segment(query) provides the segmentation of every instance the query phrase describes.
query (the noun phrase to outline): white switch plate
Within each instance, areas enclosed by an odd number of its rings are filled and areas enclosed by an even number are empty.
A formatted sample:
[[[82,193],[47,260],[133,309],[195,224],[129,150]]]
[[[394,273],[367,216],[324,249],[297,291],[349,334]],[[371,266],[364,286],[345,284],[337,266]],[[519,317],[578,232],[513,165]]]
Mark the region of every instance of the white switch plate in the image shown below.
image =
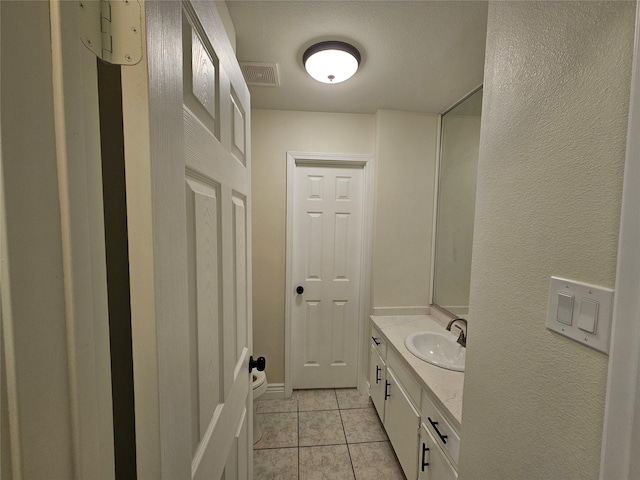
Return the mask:
[[[614,290],[558,277],[551,277],[549,293],[547,320],[547,328],[553,331],[600,351],[609,354],[609,349]],[[597,303],[597,318],[596,331],[592,334],[579,329],[579,318],[582,299]],[[572,320],[570,326],[557,320],[559,295],[574,295]]]

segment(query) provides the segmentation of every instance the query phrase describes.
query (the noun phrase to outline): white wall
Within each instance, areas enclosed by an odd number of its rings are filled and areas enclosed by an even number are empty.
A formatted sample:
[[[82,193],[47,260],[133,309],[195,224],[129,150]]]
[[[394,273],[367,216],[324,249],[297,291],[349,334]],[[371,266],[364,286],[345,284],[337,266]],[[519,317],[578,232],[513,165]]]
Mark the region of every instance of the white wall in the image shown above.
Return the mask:
[[[404,306],[427,305],[428,301],[435,160],[435,144],[437,116],[393,111],[379,111],[376,115],[315,113],[254,109],[252,115],[253,274],[254,355],[264,355],[268,362],[267,372],[270,383],[284,382],[284,350],[286,195],[286,151],[375,154],[377,167],[374,247],[372,275],[373,306]]]
[[[433,198],[436,152],[437,114],[419,114],[386,110],[379,110],[376,114],[376,151],[377,169],[374,247],[372,270],[372,307],[402,306],[428,306],[430,286],[430,262],[432,235]]]
[[[284,383],[284,372],[285,257],[286,215],[286,151],[373,154],[375,149],[375,117],[371,115],[297,112],[252,109],[252,170],[253,286],[253,316],[254,356],[263,355],[267,358],[267,374],[269,383]]]
[[[489,8],[487,49],[472,271],[467,366],[465,375],[460,472],[460,480],[506,479],[513,480],[590,480],[598,477],[608,356],[545,329],[549,276],[557,275],[609,287],[614,286],[634,21],[634,3],[623,2],[493,2]]]

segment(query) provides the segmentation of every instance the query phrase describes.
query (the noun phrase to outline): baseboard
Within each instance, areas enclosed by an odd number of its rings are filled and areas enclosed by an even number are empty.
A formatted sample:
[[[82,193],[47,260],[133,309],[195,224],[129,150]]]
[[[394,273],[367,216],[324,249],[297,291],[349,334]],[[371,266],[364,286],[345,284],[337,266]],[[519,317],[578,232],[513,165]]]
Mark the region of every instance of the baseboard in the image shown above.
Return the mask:
[[[266,400],[285,399],[285,394],[284,383],[269,383],[266,392],[259,398]]]

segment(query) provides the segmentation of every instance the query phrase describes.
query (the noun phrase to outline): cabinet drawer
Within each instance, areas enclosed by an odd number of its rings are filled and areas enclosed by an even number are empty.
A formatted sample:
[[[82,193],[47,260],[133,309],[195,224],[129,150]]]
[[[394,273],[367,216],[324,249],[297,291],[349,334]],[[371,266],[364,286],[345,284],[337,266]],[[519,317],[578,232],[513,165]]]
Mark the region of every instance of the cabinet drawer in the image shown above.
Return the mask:
[[[422,422],[437,443],[446,453],[456,468],[458,463],[460,439],[459,435],[446,420],[429,396],[423,392],[422,397]]]
[[[376,327],[372,325],[371,328],[371,341],[372,345],[376,350],[382,359],[385,360],[387,352],[387,346],[386,341],[380,332]]]
[[[402,385],[403,388],[413,403],[418,406],[420,405],[421,395],[421,387],[401,361],[393,350],[389,349],[387,353],[387,366],[392,368],[395,374]]]

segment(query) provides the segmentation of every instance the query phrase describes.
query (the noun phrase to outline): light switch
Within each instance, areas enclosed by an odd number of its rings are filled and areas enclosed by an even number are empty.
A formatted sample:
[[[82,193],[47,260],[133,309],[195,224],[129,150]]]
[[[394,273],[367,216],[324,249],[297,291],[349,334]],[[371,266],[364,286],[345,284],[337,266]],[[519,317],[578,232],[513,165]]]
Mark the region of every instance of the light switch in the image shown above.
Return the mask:
[[[604,353],[609,352],[614,293],[612,289],[559,277],[552,276],[550,280],[546,324],[547,328],[556,333],[567,337]]]
[[[568,325],[572,324],[573,311],[574,301],[574,295],[566,293],[558,293],[558,302],[556,320],[560,322]]]
[[[578,328],[588,333],[594,334],[596,332],[598,313],[599,302],[585,298],[582,298],[580,304],[580,311],[578,321]]]

